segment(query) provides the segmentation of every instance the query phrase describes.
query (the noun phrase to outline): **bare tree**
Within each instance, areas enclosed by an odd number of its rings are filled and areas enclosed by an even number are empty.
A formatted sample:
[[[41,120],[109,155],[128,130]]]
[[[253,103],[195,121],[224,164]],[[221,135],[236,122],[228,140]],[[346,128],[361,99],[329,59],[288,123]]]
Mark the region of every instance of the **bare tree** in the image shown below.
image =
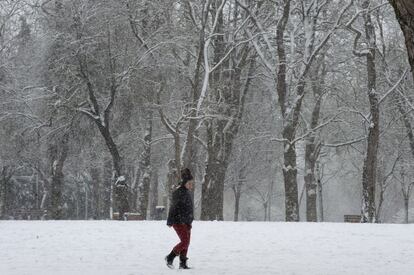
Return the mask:
[[[323,90],[324,88],[324,79],[326,76],[326,65],[324,62],[324,56],[322,56],[310,78],[313,93],[315,100],[315,104],[312,112],[311,119],[308,131],[310,134],[305,140],[305,174],[304,178],[306,190],[306,219],[310,222],[317,222],[317,184],[315,178],[315,168],[321,147],[321,142],[317,139],[316,134],[313,129],[318,126],[322,102],[324,94]]]
[[[362,198],[361,221],[364,222],[375,222],[375,215],[376,211],[375,202],[375,194],[377,163],[377,156],[379,140],[379,120],[380,122],[379,101],[376,85],[376,68],[375,64],[376,44],[376,39],[375,28],[371,18],[370,1],[363,1],[361,6],[364,10],[362,14],[364,25],[365,42],[368,46],[362,50],[357,49],[360,37],[362,36],[362,31],[359,30],[352,26],[355,16],[346,26],[356,34],[354,44],[353,53],[358,57],[366,57],[367,79],[367,93],[370,105],[370,119],[368,122],[368,132],[366,156],[364,162],[362,180],[362,187],[363,193]]]
[[[68,72],[73,69],[77,70],[77,81],[80,81],[81,85],[72,79],[68,79],[66,85],[70,86],[68,95],[66,97],[61,93],[59,89],[54,89],[55,94],[59,99],[55,105],[58,107],[66,108],[82,114],[89,119],[98,129],[112,158],[113,169],[112,180],[112,184],[114,189],[115,205],[120,214],[119,218],[123,220],[123,214],[129,210],[127,177],[126,177],[124,164],[117,145],[114,140],[111,130],[111,117],[116,97],[123,84],[128,72],[119,73],[124,65],[120,62],[119,56],[113,53],[114,49],[118,46],[114,41],[116,34],[108,27],[111,23],[107,20],[102,22],[86,22],[84,10],[87,6],[74,3],[70,10],[73,12],[72,21],[73,28],[58,27],[56,31],[63,37],[76,40],[73,44],[62,46],[65,54],[66,67],[62,68]],[[96,60],[93,51],[97,55],[102,55],[102,60],[107,80],[103,83],[99,80],[100,75],[96,73],[95,69],[92,65]],[[102,48],[93,48],[88,42],[89,32],[93,30],[101,31],[102,40],[98,42],[102,45]],[[101,12],[103,18],[108,9],[97,9],[94,3],[87,3],[91,5],[89,12],[92,13]],[[60,3],[56,12],[63,15],[56,20],[68,19],[65,15],[65,9],[61,2],[56,3]],[[79,90],[83,90],[84,101],[79,100],[77,96]],[[78,47],[74,55],[67,54],[73,46]],[[104,24],[105,29],[100,29],[93,23],[100,24]],[[101,90],[105,91],[103,100],[100,98]],[[61,83],[63,91],[66,88]],[[63,21],[58,21],[61,26]]]
[[[411,182],[407,183],[406,178],[406,172],[404,168],[405,167],[401,167],[400,172],[400,178],[397,178],[401,185],[401,192],[403,197],[404,203],[404,222],[407,223],[408,223],[409,213],[409,202],[411,194],[412,189],[414,186],[414,182]]]
[[[68,143],[69,136],[66,132],[57,142],[58,144],[50,148],[50,155],[51,165],[50,169],[51,179],[51,192],[50,196],[51,218],[54,219],[63,219],[63,192],[64,178],[63,169],[64,163],[67,157],[69,148]]]
[[[295,74],[296,82],[293,91],[290,91],[290,87],[287,82],[289,58],[294,58],[286,52],[286,37],[289,31],[287,27],[291,19],[292,5],[296,5],[291,0],[285,0],[278,9],[281,14],[276,24],[276,47],[272,46],[263,27],[257,19],[254,22],[258,30],[264,34],[265,47],[271,52],[271,61],[276,62],[277,55],[277,65],[274,66],[268,62],[262,50],[257,43],[253,44],[263,64],[273,79],[276,89],[277,98],[281,112],[283,121],[282,138],[276,140],[283,142],[284,150],[284,164],[283,171],[285,191],[285,209],[287,221],[299,221],[298,189],[297,182],[296,142],[301,139],[296,136],[305,91],[306,81],[310,74],[311,68],[320,52],[324,47],[336,30],[340,27],[343,16],[352,4],[352,2],[346,5],[335,15],[336,19],[332,22],[329,30],[318,39],[316,25],[327,2],[309,1],[298,3],[294,9],[300,11],[300,23],[302,26],[304,42],[298,45],[302,54],[300,64]],[[295,48],[294,41],[291,41],[291,48]],[[292,64],[297,64],[294,60],[290,60]]]

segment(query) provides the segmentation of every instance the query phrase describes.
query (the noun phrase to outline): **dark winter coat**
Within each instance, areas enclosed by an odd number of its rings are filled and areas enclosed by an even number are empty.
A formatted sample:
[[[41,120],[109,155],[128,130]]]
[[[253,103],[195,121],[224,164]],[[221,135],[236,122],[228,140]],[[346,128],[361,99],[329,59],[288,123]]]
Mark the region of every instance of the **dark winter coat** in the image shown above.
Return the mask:
[[[178,189],[173,192],[172,199],[167,221],[167,225],[180,224],[186,224],[191,225],[193,220],[193,203],[191,194],[189,190],[184,186],[180,186]]]

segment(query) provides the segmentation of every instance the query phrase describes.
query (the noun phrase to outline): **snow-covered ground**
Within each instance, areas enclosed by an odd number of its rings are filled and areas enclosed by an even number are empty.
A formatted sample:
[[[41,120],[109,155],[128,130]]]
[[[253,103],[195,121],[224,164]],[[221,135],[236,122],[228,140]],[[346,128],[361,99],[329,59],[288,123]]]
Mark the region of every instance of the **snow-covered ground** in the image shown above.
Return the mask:
[[[370,224],[306,223],[220,222],[194,222],[189,253],[189,264],[194,270],[170,270],[165,266],[164,257],[178,240],[174,231],[166,226],[164,221],[127,222],[109,221],[0,221],[0,275],[67,274],[140,274],[144,275],[179,274],[215,275],[220,274],[253,274],[257,275],[270,274],[414,274],[414,225]],[[178,258],[174,264],[178,267]]]

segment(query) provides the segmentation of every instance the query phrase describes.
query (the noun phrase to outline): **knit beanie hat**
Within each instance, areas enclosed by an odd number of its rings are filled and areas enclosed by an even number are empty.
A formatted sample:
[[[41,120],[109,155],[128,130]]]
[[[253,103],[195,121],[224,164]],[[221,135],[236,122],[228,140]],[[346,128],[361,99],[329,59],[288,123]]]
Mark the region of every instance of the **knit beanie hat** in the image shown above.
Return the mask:
[[[187,168],[185,168],[181,170],[181,186],[183,186],[189,181],[193,180],[193,175],[192,175],[190,170]]]

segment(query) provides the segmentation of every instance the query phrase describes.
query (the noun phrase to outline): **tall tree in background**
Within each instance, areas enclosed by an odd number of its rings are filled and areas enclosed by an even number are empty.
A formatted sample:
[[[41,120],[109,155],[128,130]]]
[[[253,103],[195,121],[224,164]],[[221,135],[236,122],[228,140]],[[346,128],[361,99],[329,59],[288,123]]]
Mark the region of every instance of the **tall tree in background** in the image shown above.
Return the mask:
[[[139,196],[138,198],[139,202],[139,211],[145,220],[147,217],[147,212],[149,204],[150,186],[152,176],[151,155],[152,130],[153,128],[152,123],[153,125],[152,118],[153,120],[152,110],[148,109],[145,120],[144,143],[144,149],[140,157],[140,163],[139,167],[142,172],[142,178],[138,186]]]
[[[369,100],[370,111],[368,125],[368,131],[367,146],[362,175],[362,198],[361,221],[364,222],[375,222],[376,209],[375,204],[375,189],[377,177],[377,160],[379,140],[379,126],[380,120],[379,101],[376,83],[376,67],[375,63],[376,49],[376,40],[375,27],[371,18],[370,1],[364,0],[361,5],[364,11],[362,15],[364,30],[363,32],[352,26],[353,20],[346,25],[356,34],[355,36],[353,52],[357,57],[365,57],[366,61],[367,77],[367,88],[366,92]],[[359,44],[359,40],[363,33],[365,34],[365,38],[366,48],[361,50],[357,49]]]
[[[237,5],[229,5],[231,17],[226,20],[224,14],[225,0],[211,2],[211,11],[214,24],[212,30],[214,36],[212,40],[213,50],[213,65],[211,70],[208,63],[208,51],[204,51],[205,65],[205,71],[204,88],[201,93],[205,98],[207,94],[209,103],[206,107],[206,114],[213,118],[205,120],[207,139],[207,154],[206,169],[202,189],[201,220],[223,220],[224,190],[224,184],[233,144],[239,130],[242,116],[244,111],[246,95],[249,90],[253,73],[255,69],[255,56],[251,52],[247,37],[238,34],[240,28],[230,24],[232,19],[235,25],[237,21],[242,20],[248,16],[246,12],[241,12]]]
[[[19,126],[9,120],[14,112],[20,112],[20,106],[10,106],[5,104],[8,102],[18,102],[19,98],[16,92],[18,83],[16,83],[16,75],[13,73],[14,61],[18,55],[16,49],[25,42],[23,38],[19,35],[16,36],[13,30],[19,30],[18,23],[23,1],[0,1],[0,95],[1,99],[0,108],[0,137],[3,141],[0,145],[0,218],[7,219],[12,214],[13,206],[15,203],[13,188],[14,183],[13,176],[17,170],[15,154],[11,149],[18,144],[15,133],[19,131]],[[21,19],[20,30],[19,34],[21,34],[22,27],[26,28],[26,35],[30,36],[30,29],[27,30],[25,18]],[[25,126],[25,123],[20,124]]]
[[[61,138],[58,139],[55,145],[49,148],[50,152],[51,168],[50,166],[51,174],[51,199],[50,197],[51,217],[53,219],[63,219],[63,197],[64,179],[63,168],[65,160],[66,160],[69,148],[68,143],[68,134],[64,134]]]
[[[120,213],[119,219],[123,219],[123,214],[129,210],[129,205],[127,197],[128,191],[127,179],[124,164],[117,145],[114,140],[111,130],[111,120],[116,98],[120,91],[127,73],[126,67],[127,63],[120,60],[128,57],[114,53],[120,45],[117,40],[121,38],[121,32],[116,32],[110,26],[118,27],[116,19],[111,19],[108,15],[113,13],[115,9],[120,7],[115,3],[108,0],[108,7],[92,1],[82,1],[82,3],[70,3],[62,1],[56,1],[55,6],[50,8],[56,12],[52,15],[47,11],[48,15],[54,17],[57,22],[54,32],[60,42],[55,52],[59,55],[59,66],[55,65],[56,69],[62,77],[56,84],[56,79],[51,79],[55,94],[60,99],[54,104],[58,107],[69,109],[85,116],[96,126],[100,133],[112,158],[113,169],[112,184],[114,192],[115,206]],[[100,38],[90,44],[91,35],[95,35],[100,33]],[[94,14],[93,20],[87,20],[88,14]],[[79,91],[83,92],[78,96]],[[71,73],[76,70],[76,74]]]
[[[306,137],[305,144],[305,174],[304,179],[306,191],[306,220],[310,222],[317,222],[317,185],[316,181],[315,170],[321,147],[321,143],[317,136],[317,129],[314,128],[318,127],[324,93],[324,82],[326,75],[326,67],[324,54],[323,56],[322,54],[312,71],[310,79],[310,83],[315,101],[310,120],[310,124],[307,130],[310,134]]]
[[[306,90],[306,82],[310,74],[312,66],[320,52],[340,25],[344,15],[352,3],[346,3],[341,10],[327,18],[323,18],[323,10],[327,8],[328,1],[303,1],[297,2],[286,0],[279,3],[277,10],[279,16],[276,24],[275,47],[270,41],[262,24],[250,13],[257,28],[263,35],[264,44],[263,49],[267,48],[268,54],[266,55],[257,42],[253,44],[261,60],[263,65],[276,88],[277,100],[281,111],[282,127],[282,137],[276,140],[282,142],[284,147],[283,156],[283,173],[285,192],[285,221],[299,221],[299,208],[297,174],[298,174],[296,144],[302,138],[297,138],[297,133],[303,101]],[[330,20],[329,29],[323,33],[319,32],[318,23],[324,20]],[[300,16],[292,15],[292,10],[297,11]],[[300,32],[291,31],[292,27]],[[288,45],[291,51],[287,52]],[[296,62],[299,58],[302,62]],[[291,37],[288,42],[289,33]],[[293,66],[294,70],[289,67]]]

